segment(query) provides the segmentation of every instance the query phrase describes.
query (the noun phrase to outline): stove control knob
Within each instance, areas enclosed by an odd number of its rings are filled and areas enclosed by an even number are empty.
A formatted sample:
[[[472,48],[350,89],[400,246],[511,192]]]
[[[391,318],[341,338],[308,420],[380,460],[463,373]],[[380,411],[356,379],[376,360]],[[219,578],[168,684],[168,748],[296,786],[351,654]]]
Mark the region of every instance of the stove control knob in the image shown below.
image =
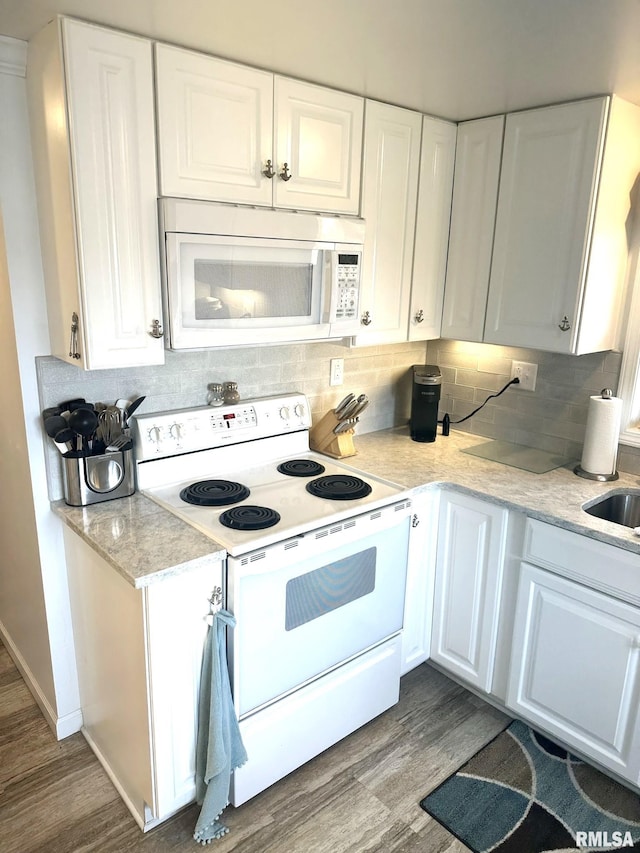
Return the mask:
[[[169,430],[170,434],[174,439],[179,440],[183,437],[183,425],[179,423],[175,423],[170,426]]]
[[[299,403],[295,405],[294,410],[295,415],[300,418],[304,417],[305,413],[305,408],[303,404]]]
[[[159,444],[161,440],[162,436],[162,431],[160,427],[156,426],[150,428],[148,432],[148,437],[152,443]]]
[[[286,406],[282,406],[284,407],[281,407],[279,412],[280,416],[283,420],[288,420],[290,417],[290,411],[288,407]]]

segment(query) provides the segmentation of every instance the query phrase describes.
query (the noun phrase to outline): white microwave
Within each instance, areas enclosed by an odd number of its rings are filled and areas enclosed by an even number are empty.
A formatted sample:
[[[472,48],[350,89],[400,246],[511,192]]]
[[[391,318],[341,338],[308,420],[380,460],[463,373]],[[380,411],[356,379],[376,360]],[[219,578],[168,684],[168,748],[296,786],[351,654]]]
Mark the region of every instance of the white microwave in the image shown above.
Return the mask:
[[[165,241],[162,260],[165,318],[168,322],[169,347],[176,350],[337,338],[357,334],[359,326],[360,276],[365,224],[361,219],[245,207],[169,198],[160,199],[160,228]]]

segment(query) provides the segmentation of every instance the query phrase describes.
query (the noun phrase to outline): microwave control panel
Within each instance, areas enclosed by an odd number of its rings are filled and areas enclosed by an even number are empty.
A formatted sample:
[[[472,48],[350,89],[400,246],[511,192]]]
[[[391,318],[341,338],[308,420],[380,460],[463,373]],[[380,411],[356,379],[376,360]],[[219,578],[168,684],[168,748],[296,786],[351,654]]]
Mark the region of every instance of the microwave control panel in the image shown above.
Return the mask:
[[[358,298],[360,279],[360,254],[352,253],[338,252],[338,261],[336,265],[337,300],[335,316],[337,320],[355,319],[358,309]]]

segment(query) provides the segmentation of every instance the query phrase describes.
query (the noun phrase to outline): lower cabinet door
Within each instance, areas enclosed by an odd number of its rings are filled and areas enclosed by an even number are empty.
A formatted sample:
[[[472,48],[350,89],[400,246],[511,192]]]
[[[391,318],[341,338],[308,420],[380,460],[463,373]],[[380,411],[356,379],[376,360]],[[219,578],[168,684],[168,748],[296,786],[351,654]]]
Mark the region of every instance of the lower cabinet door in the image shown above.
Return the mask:
[[[533,726],[538,725],[546,732],[636,785],[640,768],[640,728],[638,722],[638,705],[640,697],[640,609],[523,562],[519,583],[507,700],[507,706]]]
[[[208,629],[206,616],[209,611],[209,600],[215,587],[222,587],[223,562],[215,561],[145,587],[145,614],[147,641],[150,718],[153,743],[153,764],[155,799],[154,822],[162,821],[195,799],[195,762],[198,706],[203,652]]]
[[[436,565],[431,658],[443,668],[486,693],[491,693],[496,649],[508,514],[507,510],[479,499],[459,493],[443,491],[441,498]]]

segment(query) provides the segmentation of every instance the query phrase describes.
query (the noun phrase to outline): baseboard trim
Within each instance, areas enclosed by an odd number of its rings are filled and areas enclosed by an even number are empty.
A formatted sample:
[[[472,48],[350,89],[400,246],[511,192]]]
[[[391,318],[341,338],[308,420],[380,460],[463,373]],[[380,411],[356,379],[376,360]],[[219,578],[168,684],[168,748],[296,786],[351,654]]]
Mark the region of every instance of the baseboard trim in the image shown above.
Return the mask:
[[[14,663],[41,711],[47,723],[55,735],[57,740],[61,740],[81,730],[83,722],[81,708],[63,717],[58,717],[56,712],[41,689],[37,680],[1,620],[0,621],[0,637]]]

